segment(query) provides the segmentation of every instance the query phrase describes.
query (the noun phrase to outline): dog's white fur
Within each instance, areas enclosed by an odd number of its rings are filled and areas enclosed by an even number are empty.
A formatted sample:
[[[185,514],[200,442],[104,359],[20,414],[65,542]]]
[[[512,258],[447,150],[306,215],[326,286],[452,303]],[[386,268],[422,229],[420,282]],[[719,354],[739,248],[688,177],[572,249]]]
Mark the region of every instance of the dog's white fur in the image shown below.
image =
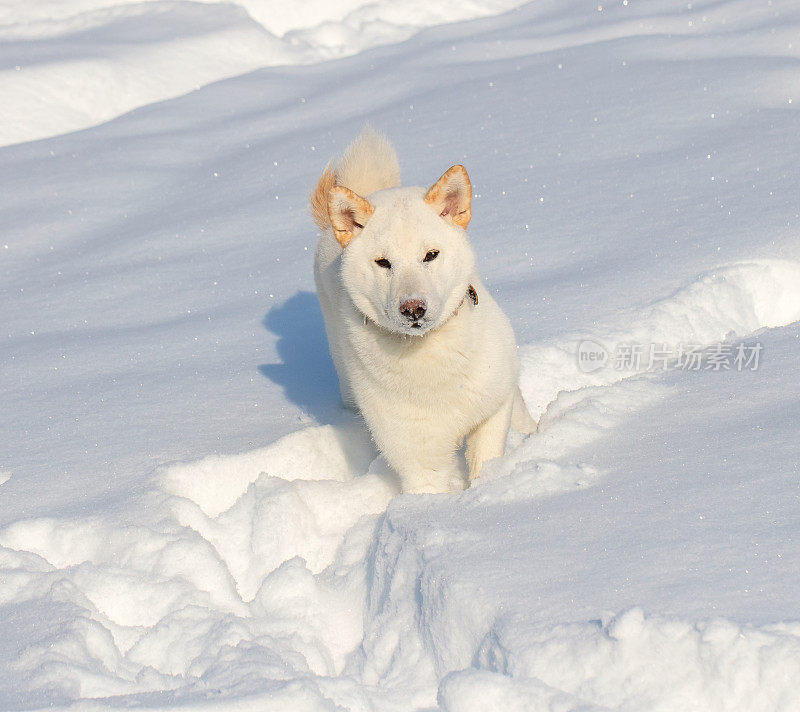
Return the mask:
[[[527,433],[535,428],[518,391],[518,362],[514,335],[509,321],[482,284],[476,272],[474,256],[464,228],[470,217],[471,187],[465,169],[456,165],[428,190],[417,187],[401,187],[396,153],[386,137],[366,127],[334,168],[328,166],[311,198],[312,212],[322,231],[315,254],[315,278],[332,356],[338,373],[344,404],[360,409],[380,451],[399,476],[404,492],[441,492],[464,488],[455,456],[465,437],[470,481],[479,475],[484,462],[503,454],[513,412],[514,427]],[[419,319],[401,313],[401,305],[423,303],[427,310]],[[467,291],[472,287],[479,301],[475,305]],[[427,253],[439,250],[435,258],[423,261]],[[390,268],[376,264],[381,258],[392,264]]]

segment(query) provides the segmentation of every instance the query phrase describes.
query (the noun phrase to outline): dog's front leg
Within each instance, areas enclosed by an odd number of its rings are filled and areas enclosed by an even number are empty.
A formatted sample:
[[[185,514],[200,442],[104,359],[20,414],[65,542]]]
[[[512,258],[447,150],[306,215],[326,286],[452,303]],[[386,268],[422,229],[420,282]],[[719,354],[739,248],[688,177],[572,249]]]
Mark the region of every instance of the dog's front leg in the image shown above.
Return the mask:
[[[391,450],[391,455],[386,450],[387,459],[399,476],[403,493],[440,493],[464,490],[464,480],[457,463],[455,442],[452,447],[444,450],[441,444],[423,440],[409,440],[396,444]]]
[[[412,419],[387,421],[383,418],[366,418],[379,449],[398,476],[404,493],[438,493],[464,490],[464,478],[458,467],[456,455],[457,443],[452,433],[431,432],[437,430],[428,422],[419,422]]]
[[[512,394],[495,413],[474,429],[466,438],[466,456],[469,469],[469,479],[470,483],[479,476],[484,463],[491,459],[504,455],[507,436],[510,425],[514,395]]]

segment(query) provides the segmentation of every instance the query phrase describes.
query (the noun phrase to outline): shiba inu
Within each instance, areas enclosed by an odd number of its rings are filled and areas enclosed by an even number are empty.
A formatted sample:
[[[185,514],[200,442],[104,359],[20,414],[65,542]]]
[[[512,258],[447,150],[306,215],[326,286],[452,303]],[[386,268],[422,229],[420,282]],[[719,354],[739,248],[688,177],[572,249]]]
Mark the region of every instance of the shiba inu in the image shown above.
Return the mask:
[[[514,335],[509,321],[481,283],[466,230],[471,217],[472,184],[463,165],[453,165],[430,188],[400,187],[399,165],[395,151],[386,137],[367,126],[345,151],[339,162],[326,168],[311,196],[311,211],[322,232],[315,253],[315,278],[330,348],[345,405],[360,409],[378,448],[399,477],[404,492],[427,493],[453,491],[465,486],[455,457],[465,438],[470,482],[478,477],[485,462],[503,454],[509,426],[530,433],[535,427],[518,390],[519,368]]]

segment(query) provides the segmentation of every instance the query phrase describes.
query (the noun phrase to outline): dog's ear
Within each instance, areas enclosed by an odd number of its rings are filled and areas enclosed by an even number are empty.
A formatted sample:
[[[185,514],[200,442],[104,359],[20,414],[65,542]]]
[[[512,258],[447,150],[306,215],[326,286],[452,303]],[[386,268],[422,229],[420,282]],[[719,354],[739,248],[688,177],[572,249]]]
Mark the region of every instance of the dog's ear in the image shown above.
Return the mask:
[[[335,236],[342,247],[346,247],[356,234],[365,226],[366,222],[375,210],[368,201],[344,186],[335,186],[328,192],[328,212]]]
[[[461,165],[454,165],[445,172],[427,191],[424,200],[436,210],[440,216],[466,229],[471,217],[471,202],[472,192],[470,179],[465,168]]]

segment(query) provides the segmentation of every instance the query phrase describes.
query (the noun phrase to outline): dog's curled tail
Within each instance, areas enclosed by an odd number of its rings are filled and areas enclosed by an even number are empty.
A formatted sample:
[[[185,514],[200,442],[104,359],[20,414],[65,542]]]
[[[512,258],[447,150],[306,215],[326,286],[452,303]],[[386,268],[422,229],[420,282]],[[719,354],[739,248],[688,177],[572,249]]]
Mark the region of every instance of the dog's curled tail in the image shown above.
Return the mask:
[[[337,184],[342,185],[364,197],[376,191],[400,186],[400,171],[396,153],[388,138],[367,123],[358,136],[346,149],[335,170]]]
[[[366,196],[376,191],[400,186],[400,171],[396,153],[388,138],[367,123],[353,142],[349,144],[341,158],[334,166],[333,162],[326,167],[310,197],[311,210],[316,223],[323,231],[330,226],[327,202],[329,190],[336,185],[342,185],[362,196]]]

